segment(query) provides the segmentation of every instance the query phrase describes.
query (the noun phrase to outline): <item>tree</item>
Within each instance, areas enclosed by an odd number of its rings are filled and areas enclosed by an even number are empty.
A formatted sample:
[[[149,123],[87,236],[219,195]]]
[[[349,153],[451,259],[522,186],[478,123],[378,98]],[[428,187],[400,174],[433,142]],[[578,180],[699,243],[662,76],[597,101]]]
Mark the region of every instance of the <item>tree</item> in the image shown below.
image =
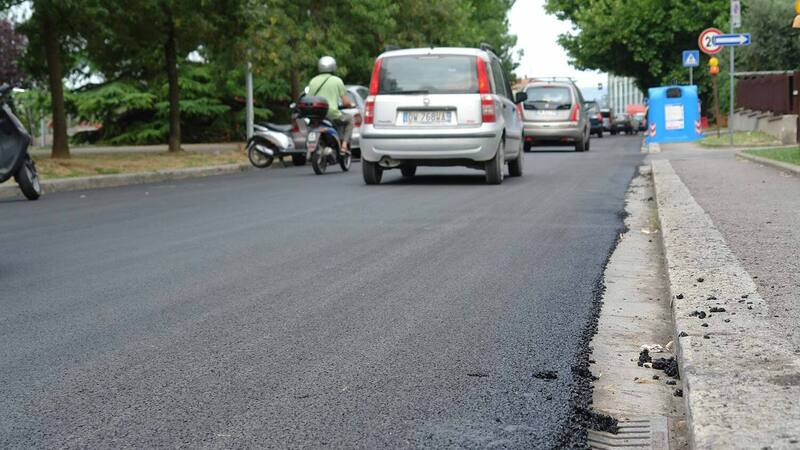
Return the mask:
[[[139,79],[155,82],[160,79],[166,82],[166,99],[168,106],[169,151],[176,152],[181,150],[181,110],[179,76],[180,69],[191,52],[202,52],[202,44],[216,38],[212,18],[216,15],[238,10],[238,2],[234,0],[211,1],[207,0],[93,0],[99,11],[95,19],[103,25],[87,40],[88,53],[95,66],[110,79]]]
[[[576,31],[561,36],[559,42],[567,51],[573,65],[579,69],[601,70],[623,76],[633,77],[641,89],[672,81],[671,78],[681,66],[680,56],[682,50],[697,48],[698,33],[710,26],[724,27],[727,23],[729,0],[597,0],[593,1],[575,0],[547,0],[546,10],[561,19],[572,21]]]
[[[66,158],[70,157],[67,133],[67,123],[63,79],[77,67],[81,52],[81,30],[83,25],[82,21],[91,15],[83,0],[31,0],[32,16],[18,28],[27,38],[29,42],[25,57],[25,65],[28,72],[32,77],[46,79],[51,97],[53,135],[52,158]],[[0,8],[6,8],[23,3],[18,0],[0,0]]]
[[[14,26],[8,19],[0,19],[0,84],[6,83],[11,84],[19,83],[24,77],[19,64],[26,45],[26,41],[24,37],[16,31]]]
[[[795,70],[800,69],[800,41],[796,32],[790,29],[790,23],[795,14],[792,2],[777,0],[751,0],[746,4],[747,8],[743,13],[743,30],[751,33],[754,44],[737,50],[737,69],[748,71],[783,70]]]

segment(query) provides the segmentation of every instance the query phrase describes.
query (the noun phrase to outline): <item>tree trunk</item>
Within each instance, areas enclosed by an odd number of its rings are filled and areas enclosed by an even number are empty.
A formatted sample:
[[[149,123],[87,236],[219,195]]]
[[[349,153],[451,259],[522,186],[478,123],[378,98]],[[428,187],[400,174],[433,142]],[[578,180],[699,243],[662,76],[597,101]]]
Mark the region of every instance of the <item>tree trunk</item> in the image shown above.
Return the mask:
[[[165,58],[165,65],[169,88],[169,152],[179,152],[181,148],[180,112],[179,95],[175,25],[171,10],[165,1],[163,7],[165,15],[167,34],[164,46]]]
[[[51,157],[56,158],[70,158],[70,153],[67,132],[66,114],[63,87],[63,73],[59,26],[58,21],[49,16],[47,11],[40,12],[45,16],[42,21],[44,43],[52,105],[53,140]]]

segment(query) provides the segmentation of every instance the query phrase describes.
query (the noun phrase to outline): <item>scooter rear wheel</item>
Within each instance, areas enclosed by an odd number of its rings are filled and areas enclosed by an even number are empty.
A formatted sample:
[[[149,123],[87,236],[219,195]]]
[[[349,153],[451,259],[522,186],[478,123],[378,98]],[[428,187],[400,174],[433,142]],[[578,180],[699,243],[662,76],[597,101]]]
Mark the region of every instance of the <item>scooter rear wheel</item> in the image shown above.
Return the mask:
[[[27,156],[25,161],[15,176],[15,178],[24,196],[29,200],[36,200],[42,195],[42,190],[38,175],[33,161],[30,156]]]
[[[258,150],[255,145],[251,145],[248,149],[248,158],[253,166],[262,169],[271,166],[274,160],[274,157],[266,155]]]

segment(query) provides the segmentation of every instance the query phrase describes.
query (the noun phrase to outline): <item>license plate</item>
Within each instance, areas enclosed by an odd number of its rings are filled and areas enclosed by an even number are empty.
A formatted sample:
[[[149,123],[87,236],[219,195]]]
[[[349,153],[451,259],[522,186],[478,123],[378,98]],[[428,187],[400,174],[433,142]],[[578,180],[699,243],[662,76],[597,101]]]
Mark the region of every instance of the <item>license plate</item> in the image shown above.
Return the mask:
[[[451,123],[452,115],[452,111],[405,111],[403,114],[403,123],[407,125],[424,125],[447,124]]]
[[[540,116],[549,117],[553,117],[557,115],[558,113],[557,111],[553,110],[541,110],[536,113]]]

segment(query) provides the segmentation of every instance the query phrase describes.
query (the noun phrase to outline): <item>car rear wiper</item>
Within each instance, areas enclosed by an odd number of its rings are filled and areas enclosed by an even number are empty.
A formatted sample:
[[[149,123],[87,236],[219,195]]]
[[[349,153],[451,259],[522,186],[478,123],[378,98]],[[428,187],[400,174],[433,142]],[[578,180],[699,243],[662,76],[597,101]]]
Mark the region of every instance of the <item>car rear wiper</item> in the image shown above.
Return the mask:
[[[387,92],[384,94],[391,95],[411,95],[428,94],[431,92],[428,90],[402,90],[400,91],[395,91]]]

